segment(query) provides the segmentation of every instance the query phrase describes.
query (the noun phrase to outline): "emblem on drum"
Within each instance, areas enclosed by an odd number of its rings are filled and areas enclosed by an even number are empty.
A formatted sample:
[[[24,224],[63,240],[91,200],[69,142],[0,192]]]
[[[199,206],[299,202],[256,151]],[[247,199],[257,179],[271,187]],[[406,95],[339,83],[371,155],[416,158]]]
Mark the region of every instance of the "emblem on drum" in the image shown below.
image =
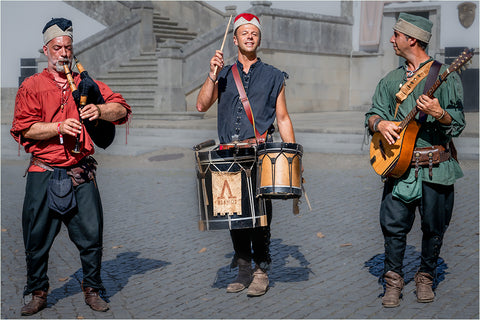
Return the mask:
[[[213,207],[213,215],[216,216],[221,215],[221,216],[238,214],[236,215],[242,215],[242,202],[241,179],[241,172],[212,172],[212,185]]]

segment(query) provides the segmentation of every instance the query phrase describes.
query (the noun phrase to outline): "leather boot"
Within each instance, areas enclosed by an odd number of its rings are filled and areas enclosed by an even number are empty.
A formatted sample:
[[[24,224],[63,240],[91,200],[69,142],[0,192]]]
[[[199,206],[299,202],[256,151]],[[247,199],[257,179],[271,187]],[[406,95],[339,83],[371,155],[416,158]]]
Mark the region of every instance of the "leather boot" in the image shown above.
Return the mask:
[[[387,308],[391,308],[399,306],[401,293],[404,286],[404,281],[402,277],[398,274],[392,271],[388,271],[384,276],[385,281],[386,283],[386,287],[384,295],[382,299],[382,305]]]
[[[24,316],[29,316],[35,314],[43,309],[47,306],[47,291],[37,290],[32,293],[32,298],[30,302],[22,307],[21,311],[21,315]]]
[[[433,301],[435,296],[432,288],[433,282],[433,276],[428,273],[420,272],[418,271],[415,275],[416,291],[417,301],[421,303],[428,303]]]
[[[230,293],[234,293],[239,292],[243,290],[249,286],[252,280],[252,273],[251,262],[239,258],[237,261],[238,267],[238,273],[237,277],[234,281],[234,282],[228,285],[227,288],[227,292]]]
[[[249,296],[260,296],[266,293],[268,289],[269,281],[267,273],[257,266],[253,274],[253,279],[248,289],[247,294]]]
[[[92,310],[97,311],[105,312],[109,310],[109,306],[107,302],[106,302],[101,298],[99,294],[99,290],[91,287],[88,287],[84,288],[84,295],[86,304],[89,305]]]

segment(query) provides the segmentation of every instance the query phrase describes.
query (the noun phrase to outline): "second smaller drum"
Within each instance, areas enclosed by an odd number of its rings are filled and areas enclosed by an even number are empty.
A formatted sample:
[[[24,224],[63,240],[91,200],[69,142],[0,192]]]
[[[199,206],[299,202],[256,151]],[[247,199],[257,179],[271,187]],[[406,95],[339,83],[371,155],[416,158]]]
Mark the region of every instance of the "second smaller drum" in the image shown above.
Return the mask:
[[[257,172],[258,176],[257,183],[258,181],[257,195],[261,197],[275,199],[282,199],[299,198],[302,194],[302,178],[301,174],[303,149],[301,145],[295,143],[273,142],[258,145],[257,149],[258,163],[258,168]]]

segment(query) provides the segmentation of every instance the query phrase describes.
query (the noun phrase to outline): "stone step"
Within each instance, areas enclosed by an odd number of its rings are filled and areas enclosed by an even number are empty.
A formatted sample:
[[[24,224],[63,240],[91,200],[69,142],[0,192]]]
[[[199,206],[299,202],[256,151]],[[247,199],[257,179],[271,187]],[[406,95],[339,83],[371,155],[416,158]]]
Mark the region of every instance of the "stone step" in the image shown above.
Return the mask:
[[[156,82],[154,83],[147,83],[141,82],[135,83],[131,82],[125,83],[114,83],[104,82],[111,87],[114,92],[117,91],[121,93],[122,93],[127,90],[130,90],[135,91],[145,89],[156,90],[158,84]]]
[[[145,101],[154,99],[155,97],[155,91],[152,90],[148,91],[138,91],[123,87],[124,88],[121,88],[121,91],[122,96],[127,97],[130,99]],[[120,87],[116,86],[114,87],[116,88],[120,88]]]
[[[168,17],[162,16],[161,14],[154,12],[153,14],[153,18],[159,20],[171,21],[170,20],[170,18]]]
[[[108,75],[100,77],[98,77],[98,79],[105,82],[106,81],[117,84],[118,83],[122,84],[125,83],[131,83],[137,81],[142,81],[146,83],[144,84],[156,84],[158,80],[158,76],[147,76],[142,74],[136,75],[126,76],[119,74],[114,75],[110,74],[108,74]]]
[[[153,31],[155,32],[159,30],[173,31],[182,32],[188,32],[188,28],[173,26],[168,26],[153,24]]]
[[[134,99],[130,99],[125,97],[126,102],[132,106],[149,109],[153,109],[154,107],[154,100],[147,101]]]
[[[125,66],[127,65],[122,65],[117,68],[108,72],[113,73],[124,73],[128,74],[135,73],[135,72],[144,74],[155,75],[157,74],[157,66],[155,65],[150,65],[146,66],[142,65],[133,65]]]
[[[144,90],[142,91],[129,89],[127,88],[122,88],[125,90],[122,90],[122,95],[125,95],[131,98],[139,99],[143,100],[148,98],[149,99],[153,97],[154,97],[156,91],[154,90]]]
[[[155,17],[153,17],[153,24],[157,25],[174,26],[178,26],[178,23],[176,22],[171,21],[167,20],[162,20]]]
[[[123,87],[122,92],[122,94],[127,94],[132,95],[136,94],[137,95],[145,95],[147,96],[155,94],[156,91],[151,88],[142,88],[134,90],[127,87]]]
[[[149,104],[135,103],[135,101],[132,101],[126,100],[128,104],[132,107],[132,112],[134,116],[137,112],[140,112],[142,114],[148,114],[152,113],[154,108],[153,104]]]
[[[171,30],[173,31],[163,29],[161,30],[154,30],[154,34],[158,37],[159,36],[165,37],[174,36],[180,36],[191,37],[195,38],[197,35],[197,33],[188,31],[185,32],[181,31],[177,31]]]
[[[174,39],[174,41],[180,44],[185,44],[192,40],[193,39]],[[159,49],[159,44],[165,43],[165,42],[170,39],[162,38],[157,38],[157,49]]]
[[[167,30],[163,29],[161,30],[155,30],[154,34],[157,36],[179,36],[194,37],[198,36],[196,32],[184,31]]]
[[[140,110],[135,110],[132,115],[133,119],[158,120],[185,120],[202,119],[205,114],[198,112],[187,112],[189,111],[181,112],[163,112],[159,113],[152,110],[149,112],[143,112],[144,109]]]
[[[151,59],[134,60],[134,61],[131,60],[128,62],[120,64],[119,67],[155,67],[155,69],[157,65],[157,61],[156,57],[152,57]]]
[[[156,35],[156,38],[157,42],[164,42],[169,39],[175,40],[176,41],[180,43],[184,43],[192,40],[196,38],[196,37],[189,36],[185,36],[167,35]]]
[[[126,66],[113,70],[109,71],[108,75],[113,77],[115,78],[120,76],[131,77],[131,76],[136,77],[142,77],[140,76],[148,77],[156,77],[157,75],[157,71],[156,66],[139,67],[137,66]]]
[[[124,62],[123,64],[134,64],[132,65],[141,64],[147,64],[156,63],[156,55],[141,55],[143,56],[139,56],[131,58],[128,62]]]

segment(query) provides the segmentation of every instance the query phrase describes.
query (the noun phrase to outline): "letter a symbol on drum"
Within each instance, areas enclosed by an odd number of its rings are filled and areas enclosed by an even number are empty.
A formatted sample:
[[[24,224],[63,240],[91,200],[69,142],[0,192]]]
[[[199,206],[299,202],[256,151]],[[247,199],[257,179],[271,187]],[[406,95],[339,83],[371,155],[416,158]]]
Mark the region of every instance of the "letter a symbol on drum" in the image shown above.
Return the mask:
[[[225,191],[228,191],[228,198],[233,198],[233,193],[232,195],[231,189],[229,185],[228,180],[225,180],[224,183],[222,191],[219,198],[217,199],[225,199]]]
[[[241,188],[241,172],[214,172],[212,174],[212,192],[214,209],[213,214],[215,216],[220,215],[222,216],[227,215],[235,215],[233,214],[242,215],[241,197],[242,195]]]

